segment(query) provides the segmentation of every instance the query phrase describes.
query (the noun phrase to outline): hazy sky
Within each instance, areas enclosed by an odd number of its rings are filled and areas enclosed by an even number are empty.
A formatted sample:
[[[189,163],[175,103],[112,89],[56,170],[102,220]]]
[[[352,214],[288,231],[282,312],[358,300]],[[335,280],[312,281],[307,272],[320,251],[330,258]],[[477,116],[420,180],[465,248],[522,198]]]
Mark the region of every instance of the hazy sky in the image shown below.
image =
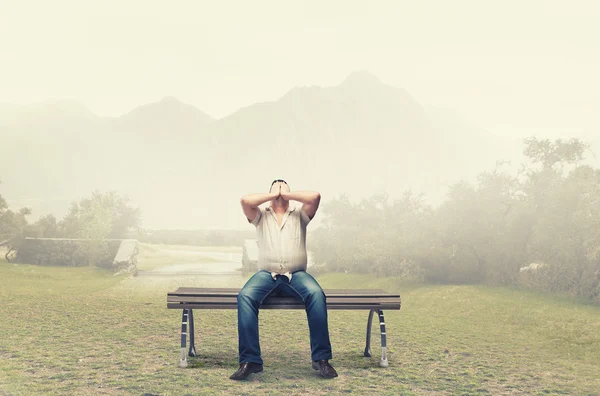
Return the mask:
[[[353,70],[369,70],[386,83],[407,89],[421,104],[447,105],[460,111],[466,119],[497,133],[559,135],[598,135],[600,124],[596,113],[600,106],[600,3],[596,1],[485,1],[481,0],[425,1],[236,1],[56,0],[50,1],[0,0],[0,101],[24,104],[55,98],[76,98],[100,116],[118,116],[139,105],[172,95],[216,117],[224,117],[239,108],[260,101],[276,100],[294,86],[311,85],[331,86],[339,83]]]

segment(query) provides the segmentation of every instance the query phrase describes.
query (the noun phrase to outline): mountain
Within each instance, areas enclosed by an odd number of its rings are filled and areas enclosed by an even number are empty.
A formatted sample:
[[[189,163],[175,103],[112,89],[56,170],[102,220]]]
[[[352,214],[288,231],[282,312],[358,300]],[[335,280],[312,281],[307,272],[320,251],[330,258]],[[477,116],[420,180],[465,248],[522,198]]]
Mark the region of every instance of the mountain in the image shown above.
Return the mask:
[[[174,97],[164,97],[161,101],[140,106],[132,110],[128,113],[118,118],[117,122],[118,128],[128,131],[133,131],[142,132],[146,138],[155,134],[168,135],[176,131],[180,135],[184,132],[191,135],[198,132],[206,126],[213,122],[213,118],[195,107],[191,105],[183,103]]]
[[[218,157],[228,159],[222,180],[240,180],[246,190],[259,180],[255,175],[287,175],[291,178],[301,180],[303,185],[316,185],[330,194],[345,192],[352,196],[367,196],[374,192],[387,191],[396,196],[406,189],[424,193],[439,201],[446,185],[462,177],[472,178],[475,173],[494,165],[493,158],[500,156],[498,143],[470,125],[451,119],[437,109],[423,107],[405,90],[384,84],[377,77],[365,72],[353,73],[335,87],[296,87],[276,101],[257,104],[244,108],[213,125],[214,135],[220,137],[215,149]]]
[[[448,185],[462,178],[473,180],[476,173],[493,168],[496,159],[506,159],[509,143],[469,124],[450,109],[423,107],[405,90],[385,84],[372,74],[362,71],[351,74],[338,85],[329,87],[310,86],[293,88],[277,100],[249,105],[218,121],[194,107],[171,97],[138,107],[118,118],[98,117],[75,103],[62,103],[56,106],[26,106],[20,109],[18,121],[6,122],[6,107],[0,106],[0,165],[1,193],[12,207],[31,206],[35,217],[51,212],[60,217],[67,211],[70,201],[90,195],[93,189],[119,191],[141,207],[145,226],[159,228],[247,228],[238,199],[248,192],[266,192],[273,178],[287,179],[292,189],[319,190],[325,201],[344,192],[356,200],[384,191],[393,197],[409,189],[424,194],[432,204],[441,200]]]

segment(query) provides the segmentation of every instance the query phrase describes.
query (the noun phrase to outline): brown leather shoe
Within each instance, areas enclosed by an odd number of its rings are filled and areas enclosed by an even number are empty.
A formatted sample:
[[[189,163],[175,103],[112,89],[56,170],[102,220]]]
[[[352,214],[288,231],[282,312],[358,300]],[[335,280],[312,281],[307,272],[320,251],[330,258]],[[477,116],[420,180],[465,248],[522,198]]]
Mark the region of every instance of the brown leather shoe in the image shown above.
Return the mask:
[[[235,380],[245,380],[250,374],[254,373],[263,372],[263,366],[264,365],[250,362],[244,362],[240,364],[239,369],[235,373],[230,376],[230,379]]]
[[[312,368],[319,371],[319,375],[320,375],[325,378],[333,378],[338,376],[338,375],[335,369],[329,364],[328,360],[321,360],[317,361],[313,361],[312,364]]]

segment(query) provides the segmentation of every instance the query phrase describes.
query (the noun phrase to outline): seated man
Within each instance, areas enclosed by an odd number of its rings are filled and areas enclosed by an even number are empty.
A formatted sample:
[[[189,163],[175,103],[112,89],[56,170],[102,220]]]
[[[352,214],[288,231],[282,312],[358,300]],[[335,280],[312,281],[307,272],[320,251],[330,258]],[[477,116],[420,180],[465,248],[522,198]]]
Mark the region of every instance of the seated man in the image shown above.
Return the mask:
[[[259,251],[258,265],[259,271],[250,278],[238,294],[238,312],[239,368],[230,378],[236,380],[246,379],[249,374],[263,371],[263,363],[260,350],[258,320],[259,306],[269,294],[294,296],[304,302],[309,325],[312,366],[322,377],[331,378],[339,376],[328,361],[332,357],[327,318],[326,297],[317,281],[307,273],[306,228],[316,213],[320,200],[320,193],[308,191],[291,192],[285,180],[274,180],[268,193],[247,194],[241,200],[242,208],[249,222],[256,226]],[[289,200],[296,200],[303,204],[301,208],[289,208]],[[258,206],[270,200],[270,205],[263,210]]]

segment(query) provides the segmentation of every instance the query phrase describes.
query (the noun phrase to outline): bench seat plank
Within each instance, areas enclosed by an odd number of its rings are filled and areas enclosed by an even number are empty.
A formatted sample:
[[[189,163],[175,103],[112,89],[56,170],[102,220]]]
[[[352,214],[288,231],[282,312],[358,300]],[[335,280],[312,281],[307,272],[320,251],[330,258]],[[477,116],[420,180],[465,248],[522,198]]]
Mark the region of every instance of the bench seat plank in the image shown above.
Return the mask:
[[[167,307],[171,309],[237,309],[237,298],[240,288],[204,288],[180,287],[174,292],[167,293]],[[392,294],[380,289],[323,289],[327,299],[327,309],[371,309],[400,310],[401,303],[399,294]],[[304,309],[305,307],[302,301],[293,297],[285,296],[270,296],[265,299],[260,309]]]
[[[168,296],[237,296],[241,288],[178,288],[175,292],[168,292]],[[380,289],[371,289],[367,290],[361,289],[324,289],[325,296],[354,296],[358,295],[377,296],[390,296],[399,297],[399,294],[392,294]]]
[[[347,296],[343,297],[331,296],[327,296],[326,300],[328,304],[372,304],[393,303],[397,301],[398,297],[351,297]],[[168,303],[212,303],[237,304],[237,296],[218,297],[212,296],[169,296],[167,300]],[[263,304],[267,303],[288,302],[292,303],[297,302],[302,305],[302,301],[293,297],[283,296],[275,296],[277,297],[266,298]]]
[[[335,304],[375,304],[392,303],[398,301],[398,297],[343,297],[327,296],[327,302]],[[237,304],[237,297],[233,296],[223,297],[216,297],[212,296],[208,297],[186,296],[169,296],[166,302],[175,303],[206,303],[233,304]],[[283,296],[278,296],[274,297],[267,297],[263,303],[267,303],[281,301],[297,302],[302,305],[302,301],[293,297]]]
[[[397,304],[331,304],[327,304],[327,310],[334,310],[399,310],[401,305]],[[209,304],[187,303],[168,303],[166,308],[175,309],[237,309],[237,304],[219,304],[213,303]],[[305,309],[305,306],[301,303],[287,304],[265,304],[261,305],[260,309]]]
[[[194,292],[238,292],[242,288],[211,288],[189,287],[179,287],[173,294]],[[389,294],[387,292],[381,289],[325,289],[331,292],[338,293],[348,293],[346,292],[365,294],[380,292],[385,294]]]

